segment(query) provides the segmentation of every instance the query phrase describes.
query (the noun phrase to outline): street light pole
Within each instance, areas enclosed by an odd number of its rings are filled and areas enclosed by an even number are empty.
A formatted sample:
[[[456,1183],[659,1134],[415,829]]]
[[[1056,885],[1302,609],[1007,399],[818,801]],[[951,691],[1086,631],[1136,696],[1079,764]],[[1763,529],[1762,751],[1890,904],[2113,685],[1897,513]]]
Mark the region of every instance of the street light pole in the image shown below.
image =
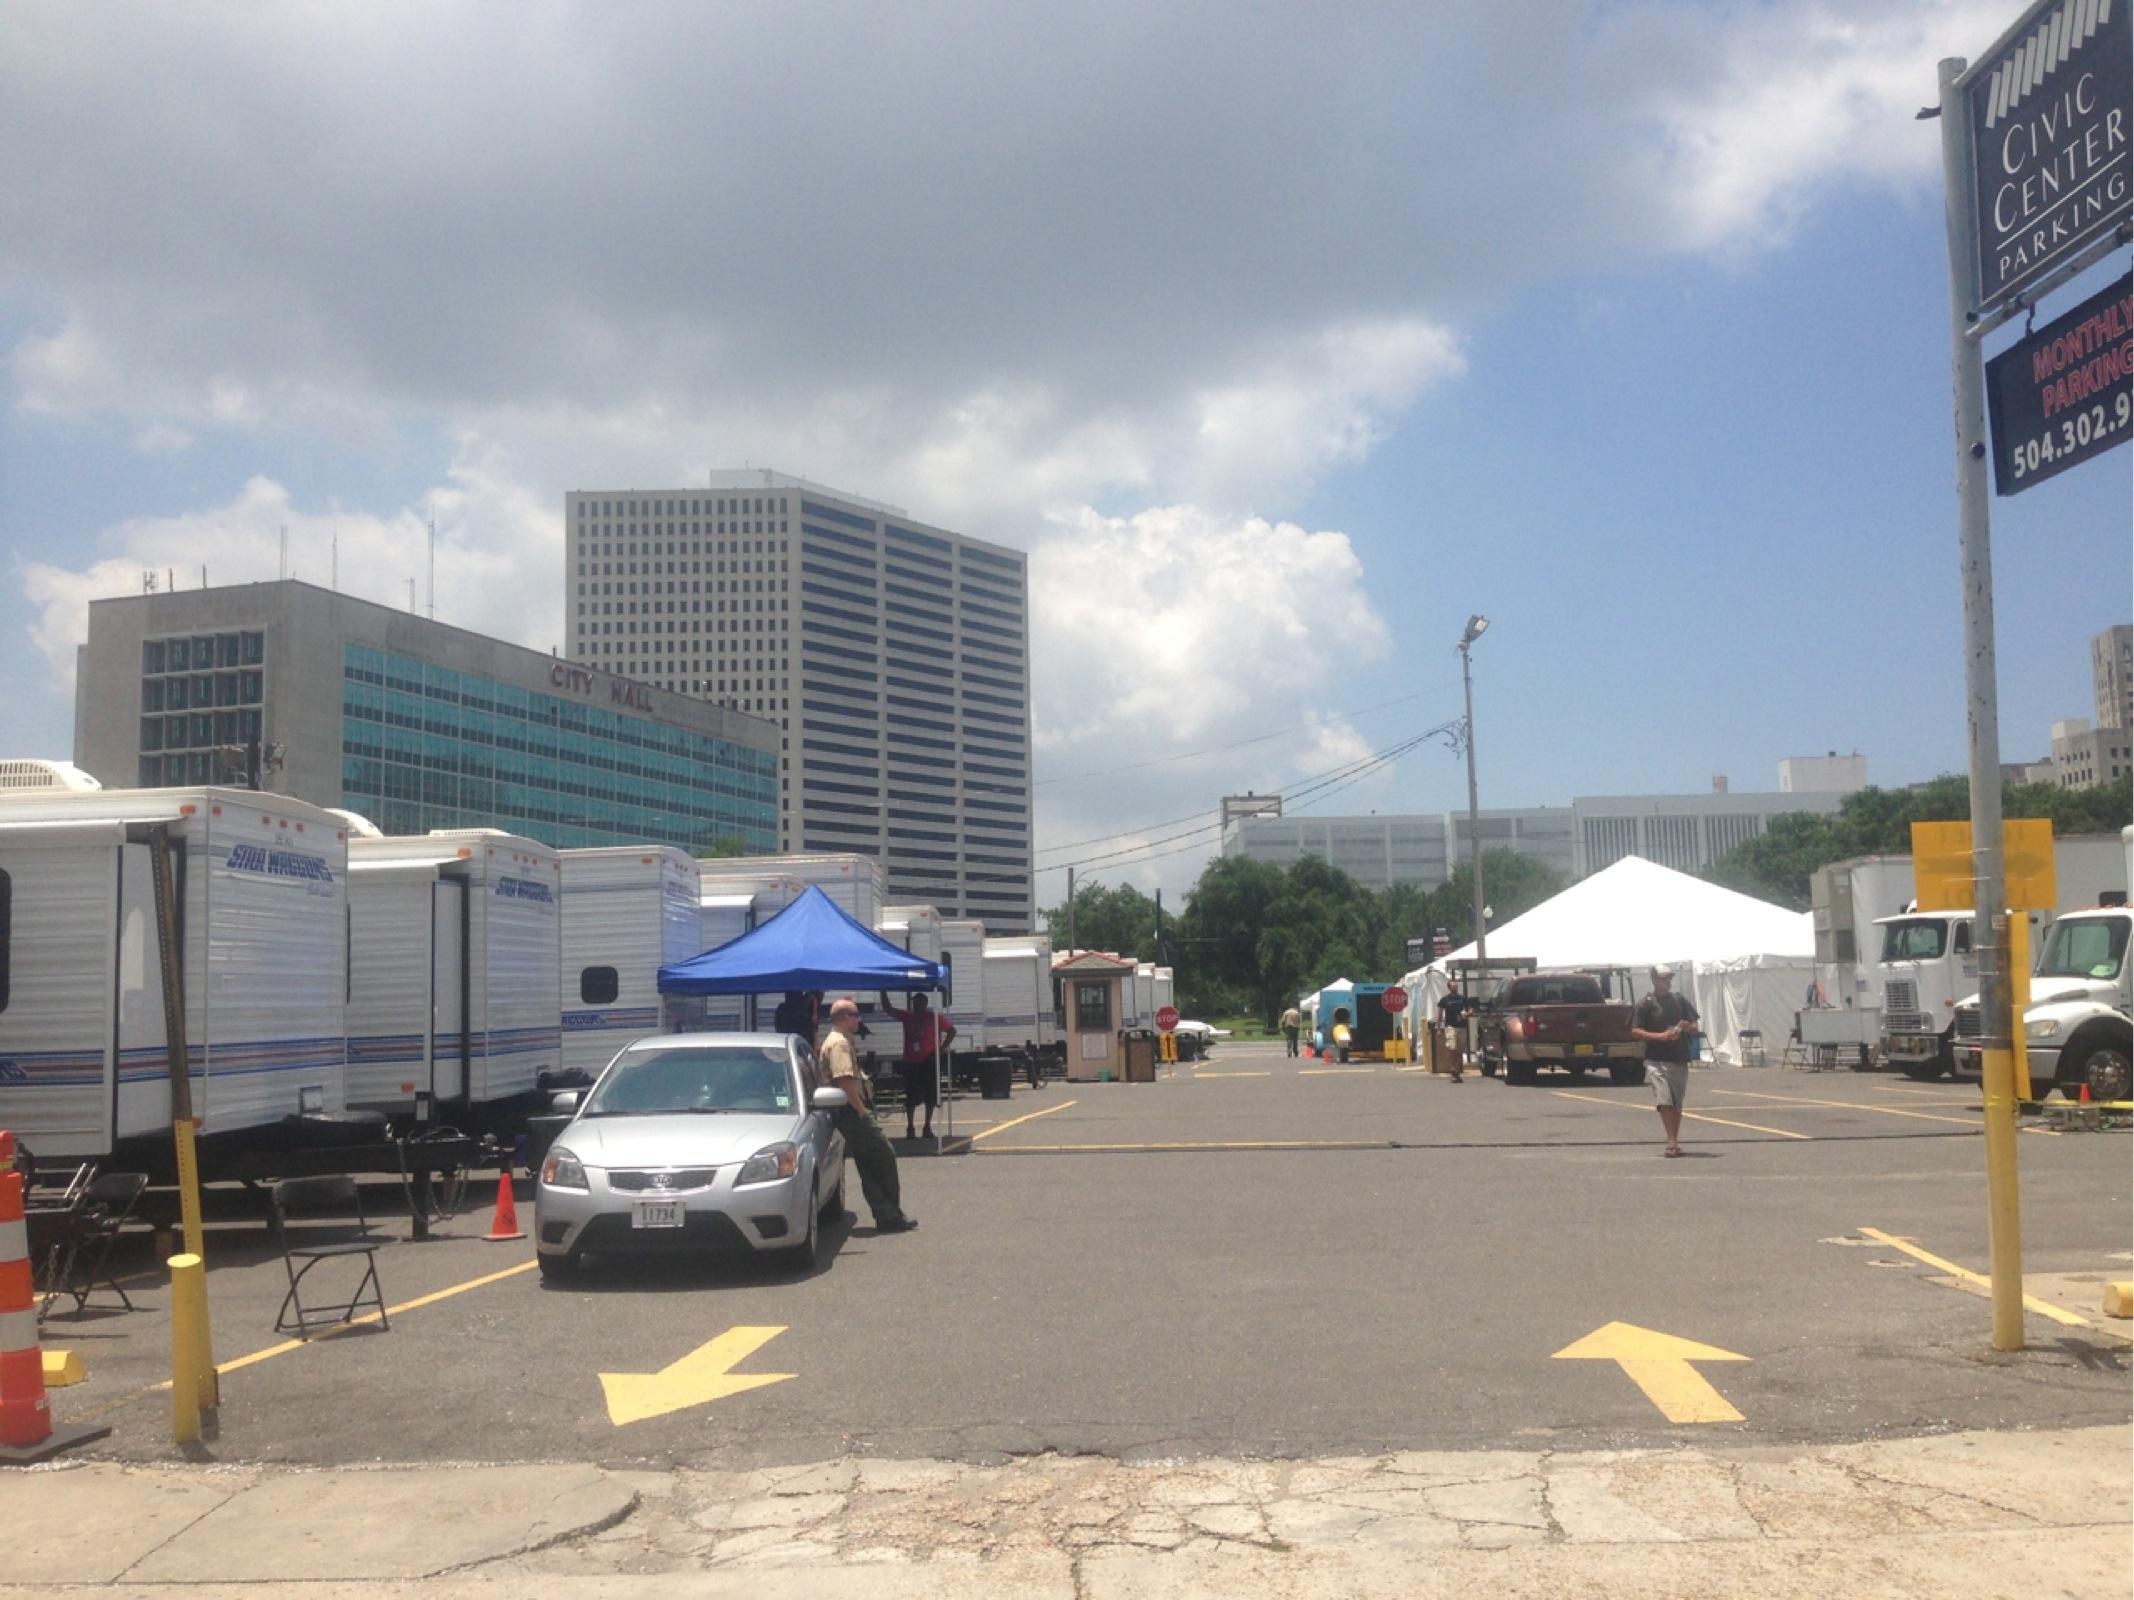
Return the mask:
[[[1489,627],[1488,619],[1476,613],[1469,619],[1458,646],[1462,659],[1463,686],[1465,697],[1464,743],[1467,769],[1476,962],[1487,960],[1485,901],[1474,730],[1470,652],[1472,643]]]

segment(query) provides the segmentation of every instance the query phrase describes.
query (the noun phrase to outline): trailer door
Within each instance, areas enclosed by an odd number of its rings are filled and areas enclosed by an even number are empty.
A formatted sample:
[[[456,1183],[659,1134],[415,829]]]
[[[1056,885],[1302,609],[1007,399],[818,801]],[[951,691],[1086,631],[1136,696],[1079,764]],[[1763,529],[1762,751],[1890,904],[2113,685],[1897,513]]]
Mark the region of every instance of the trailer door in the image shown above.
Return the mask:
[[[465,877],[441,877],[432,884],[431,1001],[429,1085],[436,1104],[459,1100],[467,1089],[471,1045],[467,1017],[471,977],[468,952],[469,886]]]

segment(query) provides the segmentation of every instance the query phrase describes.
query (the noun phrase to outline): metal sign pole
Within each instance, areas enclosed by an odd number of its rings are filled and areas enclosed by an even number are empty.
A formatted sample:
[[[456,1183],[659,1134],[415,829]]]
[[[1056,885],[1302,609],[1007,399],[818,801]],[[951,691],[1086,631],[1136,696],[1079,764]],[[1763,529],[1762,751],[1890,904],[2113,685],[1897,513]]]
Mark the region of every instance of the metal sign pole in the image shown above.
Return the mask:
[[[2019,1350],[2024,1344],[2011,1004],[2004,897],[2004,865],[1984,373],[1980,353],[1966,336],[1978,302],[1977,237],[1972,128],[1959,81],[1967,64],[1959,57],[1939,62],[1939,98],[1950,280],[1950,313],[1966,695],[1969,730],[1971,820],[1974,856],[1973,934],[1979,968],[1994,1349]]]

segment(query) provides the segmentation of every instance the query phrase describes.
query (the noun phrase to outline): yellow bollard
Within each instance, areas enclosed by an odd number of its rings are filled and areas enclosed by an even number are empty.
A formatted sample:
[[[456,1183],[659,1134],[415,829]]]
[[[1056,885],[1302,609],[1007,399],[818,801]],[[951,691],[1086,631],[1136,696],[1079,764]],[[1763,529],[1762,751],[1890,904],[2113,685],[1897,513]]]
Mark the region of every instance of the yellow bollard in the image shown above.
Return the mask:
[[[201,1411],[218,1403],[210,1348],[204,1263],[198,1255],[182,1254],[170,1258],[171,1281],[173,1433],[179,1445],[196,1444],[201,1440]]]
[[[2015,1087],[2013,1051],[1991,1047],[1982,1052],[1985,1162],[1988,1182],[1990,1263],[1993,1348],[2004,1352],[2025,1349]]]
[[[2029,915],[2018,907],[2010,911],[2008,917],[2008,945],[2013,1017],[2011,1033],[2014,1087],[2017,1100],[2026,1103],[2036,1100],[2029,1068],[2025,1016],[2031,997],[2031,957]]]

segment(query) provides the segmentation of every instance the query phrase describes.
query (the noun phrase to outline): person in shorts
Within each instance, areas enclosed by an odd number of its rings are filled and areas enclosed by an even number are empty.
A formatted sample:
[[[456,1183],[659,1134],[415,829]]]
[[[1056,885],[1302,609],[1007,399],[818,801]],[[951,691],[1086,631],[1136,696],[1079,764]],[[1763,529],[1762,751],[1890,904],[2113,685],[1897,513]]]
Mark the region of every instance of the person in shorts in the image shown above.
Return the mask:
[[[1343,1064],[1349,1063],[1352,1034],[1347,1008],[1340,1008],[1335,1011],[1330,1037],[1338,1061]]]
[[[1652,991],[1636,1006],[1633,1035],[1644,1044],[1647,1077],[1666,1136],[1665,1157],[1681,1157],[1680,1131],[1686,1095],[1691,1054],[1699,1017],[1694,1005],[1685,997],[1673,992],[1674,969],[1664,964],[1651,968]]]
[[[1451,981],[1447,994],[1439,1001],[1438,1012],[1441,1046],[1439,1068],[1448,1074],[1452,1083],[1462,1082],[1467,1052],[1466,1022],[1471,1010],[1470,1000],[1460,990],[1456,979]]]

